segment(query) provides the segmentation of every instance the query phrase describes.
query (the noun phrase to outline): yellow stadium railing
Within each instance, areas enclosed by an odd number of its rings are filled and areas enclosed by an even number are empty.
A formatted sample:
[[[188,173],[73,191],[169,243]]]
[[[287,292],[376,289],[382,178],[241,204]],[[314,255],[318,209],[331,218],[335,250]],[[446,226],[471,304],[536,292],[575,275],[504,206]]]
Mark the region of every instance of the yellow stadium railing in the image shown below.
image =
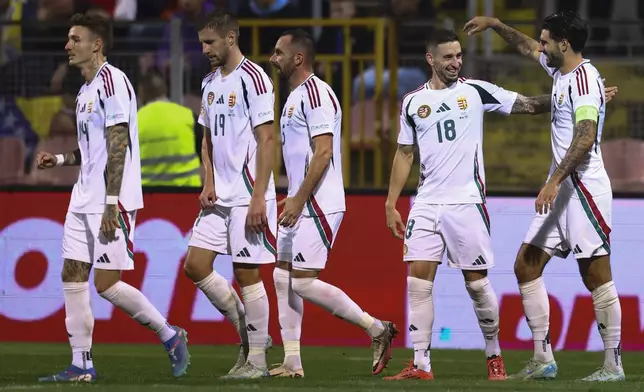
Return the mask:
[[[398,113],[397,92],[397,76],[398,54],[395,26],[387,18],[358,18],[354,19],[280,19],[239,20],[240,28],[251,28],[252,48],[248,57],[257,63],[267,64],[272,53],[260,53],[260,36],[263,28],[284,28],[284,29],[317,27],[328,28],[342,28],[344,53],[340,54],[317,54],[316,61],[324,72],[319,76],[332,86],[333,64],[339,63],[342,75],[341,82],[341,91],[335,91],[340,100],[343,114],[342,135],[342,156],[343,174],[345,187],[364,188],[382,188],[387,184],[386,171],[394,151],[391,147],[396,138]],[[365,54],[355,54],[352,50],[352,32],[353,28],[365,28],[374,32],[374,49]],[[367,63],[375,68],[376,77],[374,96],[369,100],[365,99],[364,79],[360,78],[357,101],[353,96],[353,82],[366,68]],[[281,112],[280,86],[281,82],[275,70],[271,67],[275,90],[275,116],[278,123]],[[275,177],[279,176],[282,163],[281,143],[276,143],[277,152],[274,167]],[[383,74],[388,68],[390,76],[388,93],[383,92]],[[276,127],[276,137],[280,137],[278,127]],[[392,98],[385,101],[385,95]]]

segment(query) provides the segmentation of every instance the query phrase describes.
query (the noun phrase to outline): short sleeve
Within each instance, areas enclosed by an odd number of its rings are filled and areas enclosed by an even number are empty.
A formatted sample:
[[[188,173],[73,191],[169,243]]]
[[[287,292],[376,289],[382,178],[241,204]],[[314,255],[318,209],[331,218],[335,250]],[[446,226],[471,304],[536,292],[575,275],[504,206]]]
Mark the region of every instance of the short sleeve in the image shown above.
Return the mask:
[[[274,112],[274,88],[271,80],[265,72],[258,66],[248,61],[244,61],[241,67],[244,72],[243,80],[248,96],[248,103],[249,115],[252,128],[255,128],[267,122],[274,121],[275,117]]]
[[[414,132],[415,128],[414,124],[413,119],[409,113],[409,109],[414,96],[410,96],[403,100],[401,105],[400,118],[400,129],[397,142],[401,145],[414,145]]]
[[[604,91],[603,83],[598,73],[591,67],[586,67],[583,65],[574,72],[576,73],[575,78],[571,83],[571,97],[573,105],[573,112],[577,112],[580,107],[591,107],[598,111],[599,111],[603,103]]]
[[[318,83],[313,77],[305,83],[306,93],[303,98],[304,104],[304,113],[311,137],[329,133],[333,134],[334,130],[334,125],[336,114],[338,109],[338,105],[336,101],[329,91]]]
[[[104,98],[103,102],[105,113],[105,127],[111,127],[120,124],[129,124],[130,115],[131,101],[134,98],[132,93],[133,91],[125,75],[116,72],[105,66],[99,75],[102,79],[102,91]]]
[[[548,74],[549,76],[553,77],[557,70],[556,68],[550,67],[547,64],[547,58],[545,54],[541,53],[539,57],[539,62],[544,69]]]
[[[481,100],[485,112],[498,112],[505,115],[509,115],[518,96],[518,93],[506,90],[499,86],[488,82],[477,80],[472,80],[468,79],[465,83],[475,88]]]

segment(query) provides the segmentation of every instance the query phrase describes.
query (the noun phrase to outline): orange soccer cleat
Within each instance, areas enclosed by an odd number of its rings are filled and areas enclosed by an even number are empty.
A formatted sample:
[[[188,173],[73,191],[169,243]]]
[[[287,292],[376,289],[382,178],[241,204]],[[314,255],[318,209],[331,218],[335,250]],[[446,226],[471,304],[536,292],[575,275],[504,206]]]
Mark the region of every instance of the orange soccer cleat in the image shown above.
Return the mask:
[[[402,380],[409,379],[430,380],[434,380],[433,370],[430,369],[430,373],[416,368],[414,364],[413,360],[411,360],[408,365],[408,367],[404,368],[400,373],[394,376],[386,377],[382,378],[385,380]]]
[[[507,379],[507,374],[505,369],[503,360],[501,356],[493,355],[487,359],[488,375],[488,380],[494,381],[505,380]]]

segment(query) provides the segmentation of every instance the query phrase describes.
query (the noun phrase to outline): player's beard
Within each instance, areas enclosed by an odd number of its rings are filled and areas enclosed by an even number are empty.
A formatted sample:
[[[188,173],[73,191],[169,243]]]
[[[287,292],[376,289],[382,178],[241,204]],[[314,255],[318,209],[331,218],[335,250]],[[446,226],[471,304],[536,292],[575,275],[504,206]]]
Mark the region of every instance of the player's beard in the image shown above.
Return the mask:
[[[441,72],[437,72],[437,74],[442,81],[446,84],[451,84],[457,81],[459,76],[459,71],[457,70],[454,72],[449,72],[445,67]]]
[[[546,63],[549,67],[554,68],[560,68],[563,64],[563,55],[560,53],[551,53],[545,52],[546,58]]]

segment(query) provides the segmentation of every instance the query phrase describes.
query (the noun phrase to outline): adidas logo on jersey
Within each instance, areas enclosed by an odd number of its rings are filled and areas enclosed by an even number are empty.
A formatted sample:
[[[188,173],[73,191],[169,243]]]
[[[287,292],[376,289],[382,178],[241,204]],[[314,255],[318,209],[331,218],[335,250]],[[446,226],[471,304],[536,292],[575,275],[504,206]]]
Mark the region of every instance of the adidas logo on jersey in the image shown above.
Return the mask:
[[[237,257],[250,257],[250,254],[247,248],[243,248],[236,256]]]
[[[224,104],[224,100],[223,95],[220,95],[220,96],[217,101],[216,104]]]
[[[446,112],[444,111],[449,111],[452,109],[449,106],[444,103],[443,103],[436,112],[437,113]]]
[[[300,253],[299,253],[295,256],[294,261],[297,262],[305,262],[305,260],[302,254]]]
[[[471,264],[474,265],[485,265],[486,263],[486,262],[482,256],[483,255],[479,255],[477,259]]]
[[[96,263],[111,263],[110,259],[108,258],[107,254],[104,254],[96,260]]]

